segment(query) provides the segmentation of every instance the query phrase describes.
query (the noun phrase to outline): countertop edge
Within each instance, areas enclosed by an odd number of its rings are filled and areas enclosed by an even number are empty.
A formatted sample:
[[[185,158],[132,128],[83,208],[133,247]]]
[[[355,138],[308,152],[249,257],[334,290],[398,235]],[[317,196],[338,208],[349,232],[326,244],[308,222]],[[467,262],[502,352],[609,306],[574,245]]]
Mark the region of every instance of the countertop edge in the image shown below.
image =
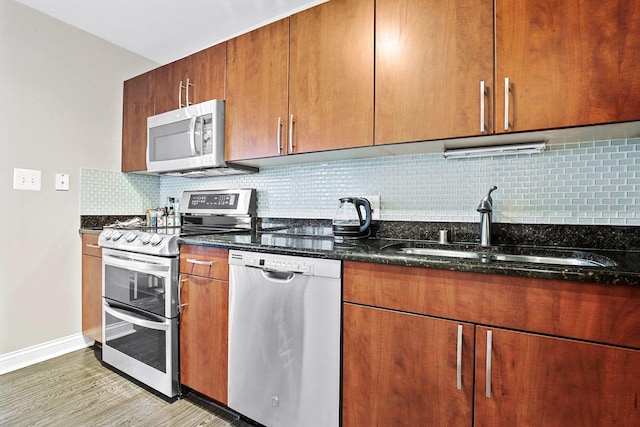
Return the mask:
[[[442,270],[502,275],[508,276],[558,280],[614,285],[640,286],[640,274],[630,272],[606,270],[589,267],[580,267],[580,272],[575,268],[552,266],[546,267],[521,263],[502,263],[496,262],[488,263],[466,260],[444,260],[422,257],[395,255],[384,253],[360,253],[341,250],[323,251],[309,249],[289,248],[251,243],[243,243],[224,241],[225,237],[207,236],[193,236],[178,239],[180,244],[215,247],[283,255],[303,256],[346,261],[367,262],[371,263],[437,269]]]

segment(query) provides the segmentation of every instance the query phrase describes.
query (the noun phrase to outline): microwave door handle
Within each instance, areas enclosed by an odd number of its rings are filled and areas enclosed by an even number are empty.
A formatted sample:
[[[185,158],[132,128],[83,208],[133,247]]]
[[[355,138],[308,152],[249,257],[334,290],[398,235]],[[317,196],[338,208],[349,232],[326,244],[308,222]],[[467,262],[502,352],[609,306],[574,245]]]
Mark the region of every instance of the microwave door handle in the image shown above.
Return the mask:
[[[196,156],[196,143],[195,138],[196,134],[195,130],[196,128],[197,116],[193,116],[190,120],[190,125],[189,130],[190,134],[190,138],[191,156],[194,157]]]

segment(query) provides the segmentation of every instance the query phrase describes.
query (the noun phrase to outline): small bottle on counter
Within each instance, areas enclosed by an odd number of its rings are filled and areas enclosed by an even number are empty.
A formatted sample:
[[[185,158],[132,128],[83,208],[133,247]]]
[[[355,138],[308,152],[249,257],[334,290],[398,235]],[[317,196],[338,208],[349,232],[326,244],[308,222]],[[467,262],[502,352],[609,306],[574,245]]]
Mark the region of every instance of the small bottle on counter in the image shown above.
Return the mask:
[[[166,225],[166,214],[164,208],[160,208],[156,210],[157,220],[157,227],[165,227]]]
[[[169,227],[174,227],[175,225],[175,220],[174,205],[175,199],[172,197],[168,197],[168,206],[164,209],[167,211],[166,226]]]
[[[149,221],[148,223],[149,227],[157,228],[157,219],[156,210],[154,209],[149,209],[148,212]]]
[[[174,224],[176,227],[180,227],[181,225],[181,217],[178,208],[179,201],[178,201],[174,199],[174,216],[175,214]]]
[[[166,226],[169,227],[174,227],[175,225],[175,217],[172,204],[167,208]]]

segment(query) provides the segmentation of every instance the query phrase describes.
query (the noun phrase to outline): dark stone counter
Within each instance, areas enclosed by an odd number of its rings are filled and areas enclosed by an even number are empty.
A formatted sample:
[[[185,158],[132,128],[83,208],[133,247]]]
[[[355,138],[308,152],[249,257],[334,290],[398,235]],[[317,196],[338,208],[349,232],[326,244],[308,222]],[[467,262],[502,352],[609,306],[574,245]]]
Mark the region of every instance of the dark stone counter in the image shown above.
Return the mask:
[[[500,244],[490,248],[480,248],[475,241],[460,241],[453,237],[454,244],[442,245],[433,240],[440,229],[450,229],[450,236],[473,236],[472,228],[465,224],[399,223],[400,230],[393,230],[391,223],[379,224],[376,228],[376,237],[364,239],[339,242],[331,235],[330,223],[321,221],[302,222],[282,220],[263,221],[259,232],[252,234],[237,234],[185,237],[180,239],[180,243],[292,255],[376,263],[536,278],[542,278],[589,282],[614,285],[629,285],[640,286],[640,249],[633,247],[640,241],[637,237],[640,228],[628,227],[617,227],[545,226],[532,225],[526,226],[496,225],[494,232],[494,241]],[[580,256],[598,260],[605,257],[615,262],[616,266],[572,266],[499,261],[488,259],[464,259],[405,254],[397,250],[402,246],[463,250],[479,250],[489,255],[496,252],[516,254],[556,255],[560,253],[580,252]],[[552,245],[539,243],[549,243],[556,237],[565,239]],[[583,245],[563,246],[578,242],[587,243]],[[384,237],[395,232],[396,238]],[[468,224],[475,227],[477,237],[477,224]]]

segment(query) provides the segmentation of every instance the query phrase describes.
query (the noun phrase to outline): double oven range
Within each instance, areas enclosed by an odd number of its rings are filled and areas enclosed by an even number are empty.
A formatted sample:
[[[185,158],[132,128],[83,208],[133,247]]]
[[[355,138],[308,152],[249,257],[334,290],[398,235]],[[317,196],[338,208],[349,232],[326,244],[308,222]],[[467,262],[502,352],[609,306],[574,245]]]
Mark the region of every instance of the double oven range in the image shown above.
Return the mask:
[[[103,302],[102,319],[102,361],[170,398],[179,394],[179,324],[180,306],[179,253],[178,240],[180,236],[248,232],[255,231],[256,193],[254,189],[184,191],[178,212],[182,217],[182,227],[152,228],[106,228],[100,233],[98,243],[103,248],[102,289]]]

